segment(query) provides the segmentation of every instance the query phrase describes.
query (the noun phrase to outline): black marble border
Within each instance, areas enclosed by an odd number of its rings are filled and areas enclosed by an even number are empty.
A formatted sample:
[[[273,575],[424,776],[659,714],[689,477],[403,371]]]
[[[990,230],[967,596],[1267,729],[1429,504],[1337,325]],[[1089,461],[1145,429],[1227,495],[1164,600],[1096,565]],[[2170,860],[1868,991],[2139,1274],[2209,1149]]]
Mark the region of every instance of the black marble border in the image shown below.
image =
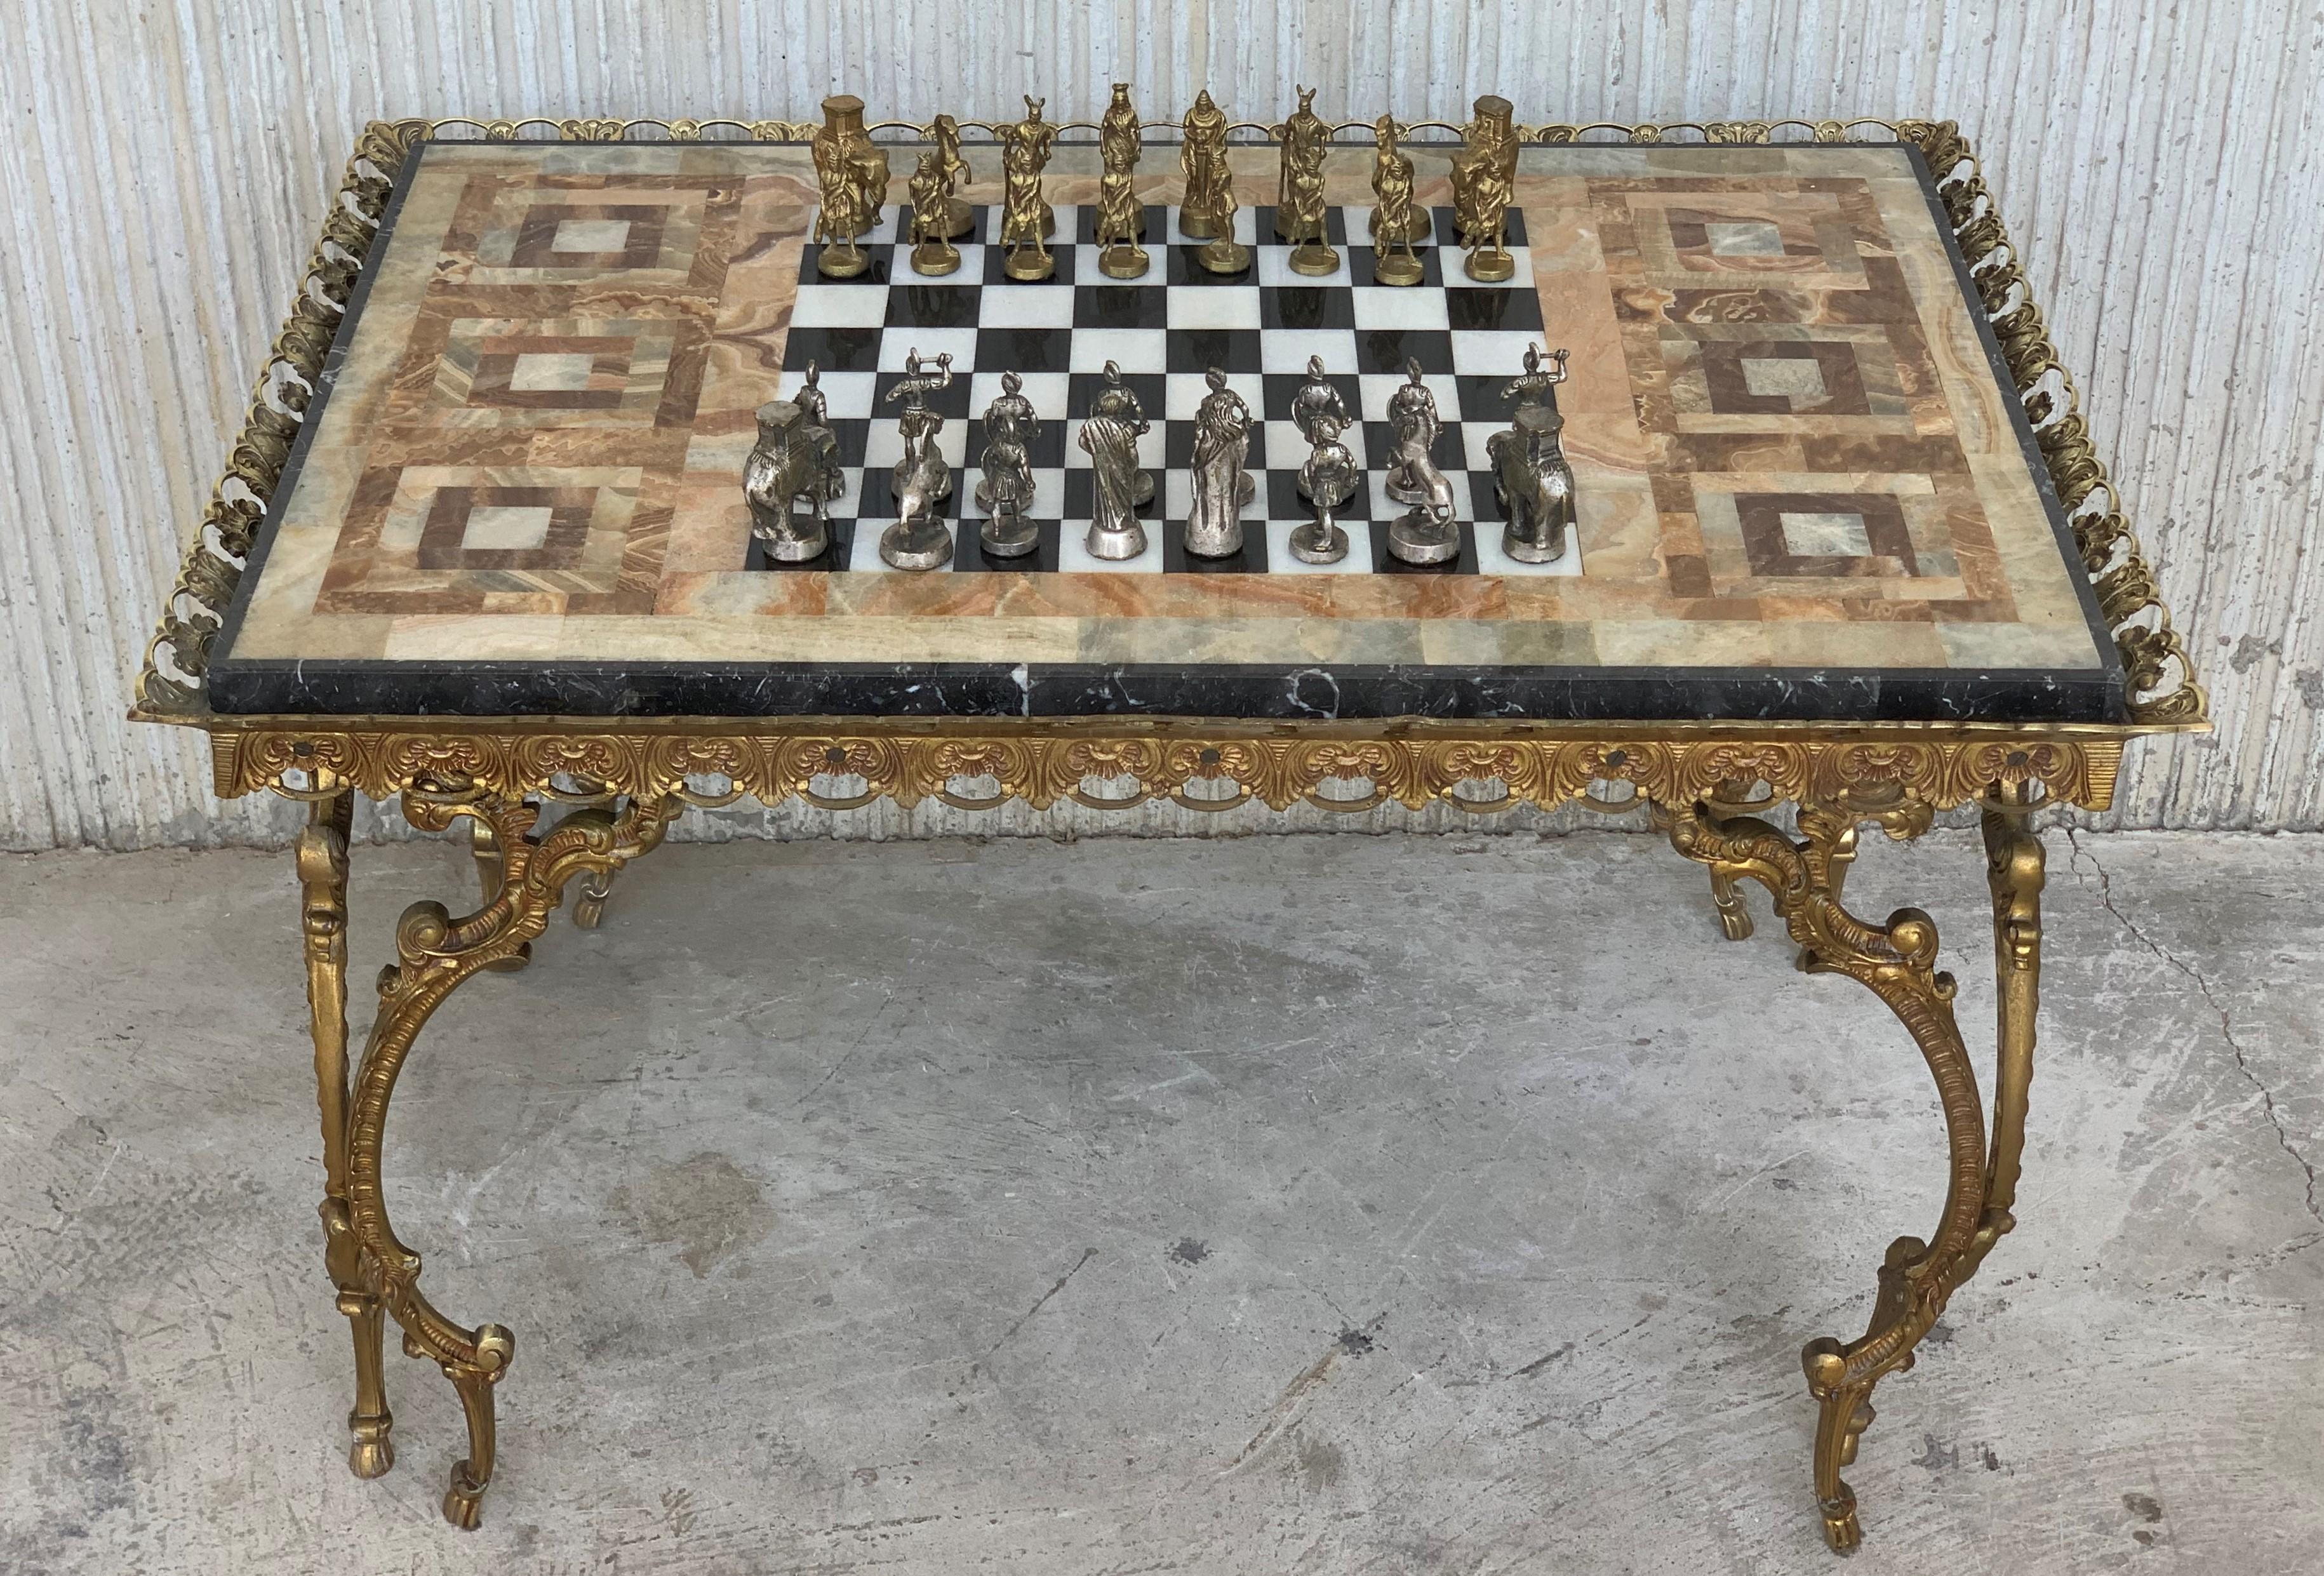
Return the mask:
[[[2100,668],[2077,670],[1473,667],[1200,664],[541,663],[234,659],[231,649],[345,355],[421,161],[436,143],[421,143],[403,162],[220,634],[207,677],[211,707],[219,714],[444,716],[557,715],[588,717],[850,715],[936,716],[1157,715],[1285,720],[1413,716],[1465,720],[2127,723],[2125,676],[2061,504],[1921,149],[1914,143],[1773,144],[1789,153],[1817,148],[1901,147],[1918,178],[2012,422],[2103,662]],[[1733,155],[1723,144],[1657,144],[1656,153]]]

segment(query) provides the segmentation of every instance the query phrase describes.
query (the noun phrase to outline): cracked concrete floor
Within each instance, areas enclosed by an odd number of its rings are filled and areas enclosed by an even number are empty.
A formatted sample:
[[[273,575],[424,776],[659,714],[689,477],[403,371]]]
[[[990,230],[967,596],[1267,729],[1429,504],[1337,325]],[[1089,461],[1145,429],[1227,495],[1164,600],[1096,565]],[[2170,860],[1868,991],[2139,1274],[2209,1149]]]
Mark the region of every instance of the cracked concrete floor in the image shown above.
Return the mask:
[[[1797,975],[1772,926],[1739,946],[1718,942],[1701,873],[1651,840],[1599,834],[1560,840],[1376,838],[672,846],[625,874],[603,931],[553,926],[528,972],[477,980],[420,1042],[391,1123],[390,1202],[442,1306],[518,1331],[484,1529],[454,1533],[436,1507],[461,1438],[453,1392],[431,1369],[389,1356],[400,1464],[371,1484],[342,1465],[348,1346],[318,1262],[317,1152],[287,855],[48,856],[0,868],[0,1567],[11,1571],[670,1572],[1822,1571],[1805,1470],[1812,1423],[1796,1354],[1807,1336],[1857,1332],[1888,1238],[1932,1226],[1943,1176],[1934,1092],[1903,1033],[1851,982]],[[2323,1251],[2311,1160],[2324,1154],[2324,838],[2052,835],[2043,1028],[2020,1227],[1956,1299],[1912,1373],[1889,1379],[1856,1468],[1868,1543],[1853,1572],[2312,1571],[2324,1540]],[[1867,846],[1850,896],[1873,915],[1909,900],[1938,916],[1973,1042],[1991,1021],[1981,861],[1970,838],[1939,833],[1917,847]],[[356,852],[355,979],[369,980],[403,902],[464,886],[465,857],[421,843]]]

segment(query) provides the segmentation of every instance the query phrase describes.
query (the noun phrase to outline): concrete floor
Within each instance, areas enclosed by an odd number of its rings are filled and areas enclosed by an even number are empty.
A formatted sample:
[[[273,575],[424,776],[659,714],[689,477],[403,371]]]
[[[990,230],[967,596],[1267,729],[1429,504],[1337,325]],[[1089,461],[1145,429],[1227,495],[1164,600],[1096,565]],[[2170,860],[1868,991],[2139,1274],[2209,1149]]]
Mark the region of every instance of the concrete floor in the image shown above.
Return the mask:
[[[348,1344],[319,1266],[318,1154],[287,855],[46,856],[0,864],[0,1561],[5,1571],[690,1572],[1816,1571],[1831,1569],[1812,1515],[1801,1341],[1858,1331],[1887,1239],[1933,1225],[1942,1172],[1934,1092],[1903,1033],[1852,983],[1797,976],[1775,934],[1721,945],[1696,871],[1650,839],[1599,834],[1554,839],[1365,838],[671,846],[626,874],[603,931],[552,927],[529,972],[475,982],[420,1042],[391,1124],[390,1202],[447,1310],[518,1331],[484,1529],[461,1535],[436,1510],[461,1434],[453,1393],[432,1368],[389,1357],[400,1464],[364,1484],[341,1464]],[[2323,1222],[2310,1161],[2324,1152],[2324,839],[2053,835],[2045,1012],[2021,1226],[1955,1301],[1913,1373],[1888,1380],[1853,1479],[1868,1538],[1851,1572],[2312,1572],[2324,1554]],[[1943,833],[1912,849],[1868,846],[1851,894],[1869,914],[1913,901],[1937,913],[1973,1036],[1991,1021],[1980,856]],[[371,977],[404,901],[463,887],[466,858],[427,843],[356,852],[356,979]]]

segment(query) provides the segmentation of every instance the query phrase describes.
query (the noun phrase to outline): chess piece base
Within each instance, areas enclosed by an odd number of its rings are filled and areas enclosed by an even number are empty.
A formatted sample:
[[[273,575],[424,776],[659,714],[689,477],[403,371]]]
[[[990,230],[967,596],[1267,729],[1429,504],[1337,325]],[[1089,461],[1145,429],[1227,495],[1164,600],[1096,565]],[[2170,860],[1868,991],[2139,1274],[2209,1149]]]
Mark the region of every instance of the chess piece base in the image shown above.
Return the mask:
[[[910,264],[915,273],[926,276],[940,276],[951,274],[960,268],[962,262],[961,253],[947,241],[935,240],[923,243],[914,248],[909,255]]]
[[[1138,558],[1147,550],[1148,538],[1142,526],[1134,521],[1120,529],[1109,529],[1093,522],[1085,540],[1085,548],[1092,557],[1105,561],[1121,561]]]
[[[1038,547],[1038,533],[1035,527],[1019,513],[1005,517],[996,514],[983,522],[979,534],[983,551],[991,557],[1012,558],[1031,554]]]
[[[1391,469],[1384,475],[1383,491],[1391,501],[1408,505],[1422,504],[1425,500],[1426,494],[1399,479],[1402,475],[1400,471]]]
[[[844,245],[836,246],[827,244],[824,245],[817,261],[817,272],[826,277],[840,279],[853,278],[864,272],[870,265],[869,255],[851,239]]]
[[[947,198],[942,235],[945,239],[956,241],[974,230],[974,212],[968,203],[957,197]]]
[[[1243,272],[1251,266],[1251,249],[1222,235],[1210,241],[1196,251],[1197,262],[1207,272],[1225,275]]]
[[[830,540],[827,530],[820,523],[814,525],[812,535],[762,537],[759,539],[770,558],[780,562],[804,562],[821,557],[829,548]]]
[[[882,532],[879,546],[880,557],[897,569],[918,571],[935,569],[951,559],[954,550],[953,538],[942,522],[931,520],[916,522],[898,521]]]
[[[1425,269],[1419,259],[1406,253],[1382,251],[1375,254],[1374,279],[1376,283],[1386,286],[1406,287],[1420,284],[1425,277]]]
[[[1417,510],[1398,516],[1388,525],[1388,548],[1390,555],[1404,563],[1423,566],[1449,562],[1458,557],[1461,542],[1457,526],[1451,521],[1440,522],[1431,519],[1425,512]]]
[[[1376,244],[1383,250],[1398,243],[1416,247],[1428,243],[1433,230],[1428,211],[1416,205],[1411,209],[1406,223],[1399,227],[1400,234],[1382,235],[1378,208],[1374,209],[1368,226]]]
[[[1515,259],[1506,249],[1497,248],[1490,250],[1480,249],[1470,251],[1463,269],[1471,279],[1481,282],[1504,282],[1513,278],[1515,272]]]
[[[1256,493],[1256,480],[1248,471],[1240,475],[1238,481],[1238,508],[1247,507],[1253,502]]]
[[[1198,538],[1191,531],[1187,532],[1184,544],[1185,552],[1191,558],[1208,559],[1221,559],[1234,557],[1241,552],[1243,546],[1243,532],[1239,520],[1228,530],[1213,538]]]
[[[1133,486],[1132,500],[1134,507],[1143,507],[1152,502],[1156,491],[1156,485],[1152,473],[1140,470],[1138,474]]]
[[[1103,249],[1100,253],[1098,264],[1100,272],[1109,278],[1131,279],[1141,277],[1148,272],[1149,264],[1148,254],[1135,244],[1117,244]]]
[[[1295,559],[1312,564],[1337,563],[1347,556],[1350,547],[1348,534],[1336,524],[1328,526],[1317,521],[1302,524],[1290,532],[1287,539],[1288,548]]]
[[[1306,276],[1320,276],[1331,274],[1340,268],[1341,259],[1336,250],[1319,241],[1310,240],[1294,248],[1286,261],[1292,272]]]
[[[1180,234],[1190,239],[1205,241],[1220,236],[1222,233],[1221,226],[1210,214],[1194,209],[1181,208],[1177,225]]]
[[[1010,250],[1002,269],[1009,278],[1023,281],[1036,281],[1051,278],[1055,270],[1054,255],[1044,249],[1022,245]]]
[[[1535,543],[1512,530],[1505,531],[1502,542],[1502,551],[1514,561],[1530,564],[1543,564],[1557,561],[1564,557],[1566,550],[1565,534],[1561,530],[1549,546]]]

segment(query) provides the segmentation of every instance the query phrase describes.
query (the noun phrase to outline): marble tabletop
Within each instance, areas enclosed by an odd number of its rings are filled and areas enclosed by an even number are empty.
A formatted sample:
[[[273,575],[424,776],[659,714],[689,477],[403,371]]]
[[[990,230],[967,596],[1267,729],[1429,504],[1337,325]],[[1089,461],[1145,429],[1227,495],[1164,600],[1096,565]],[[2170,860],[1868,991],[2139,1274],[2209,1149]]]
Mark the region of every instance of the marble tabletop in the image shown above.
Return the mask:
[[[1203,279],[1175,235],[1176,149],[1150,147],[1140,171],[1153,273],[1123,285],[1099,279],[1082,244],[1097,184],[1092,150],[1065,148],[1050,169],[1061,277],[1038,286],[1005,281],[982,248],[948,281],[912,274],[886,210],[869,275],[835,286],[813,269],[814,177],[804,144],[429,143],[408,161],[208,668],[211,704],[221,713],[576,716],[964,715],[2123,722],[2125,681],[2064,521],[1917,151],[1903,145],[1527,147],[1517,180],[1519,275],[1506,290],[1480,294],[1461,278],[1458,251],[1429,249],[1429,281],[1406,291],[1370,284],[1367,149],[1335,151],[1327,175],[1342,277],[1295,278],[1268,259],[1275,167],[1264,149],[1236,153],[1244,226],[1262,254],[1249,280]],[[1420,355],[1454,422],[1437,459],[1461,484],[1470,545],[1443,572],[1406,573],[1361,544],[1387,507],[1354,510],[1360,548],[1341,572],[1305,572],[1268,547],[1302,513],[1268,484],[1248,512],[1250,560],[1217,574],[1167,552],[1185,505],[1178,384],[1220,357],[1264,418],[1308,353],[1321,354],[1372,432],[1404,355]],[[803,570],[754,555],[740,480],[761,403],[794,393],[807,359],[818,361],[852,463],[842,547]],[[1516,351],[1531,339],[1572,353],[1560,396],[1579,496],[1578,539],[1561,564],[1522,566],[1499,556],[1499,516],[1481,456]],[[909,347],[961,353],[945,451],[959,475],[951,519],[967,549],[939,573],[885,572],[872,553],[893,406],[877,403]],[[1071,429],[1102,358],[1146,382],[1158,474],[1153,563],[1104,565],[1076,557]],[[1001,369],[1027,372],[1055,439],[1045,550],[1021,568],[973,552],[974,416]],[[1442,150],[1415,147],[1423,204],[1449,203]],[[998,201],[997,158],[972,143],[972,204]]]

